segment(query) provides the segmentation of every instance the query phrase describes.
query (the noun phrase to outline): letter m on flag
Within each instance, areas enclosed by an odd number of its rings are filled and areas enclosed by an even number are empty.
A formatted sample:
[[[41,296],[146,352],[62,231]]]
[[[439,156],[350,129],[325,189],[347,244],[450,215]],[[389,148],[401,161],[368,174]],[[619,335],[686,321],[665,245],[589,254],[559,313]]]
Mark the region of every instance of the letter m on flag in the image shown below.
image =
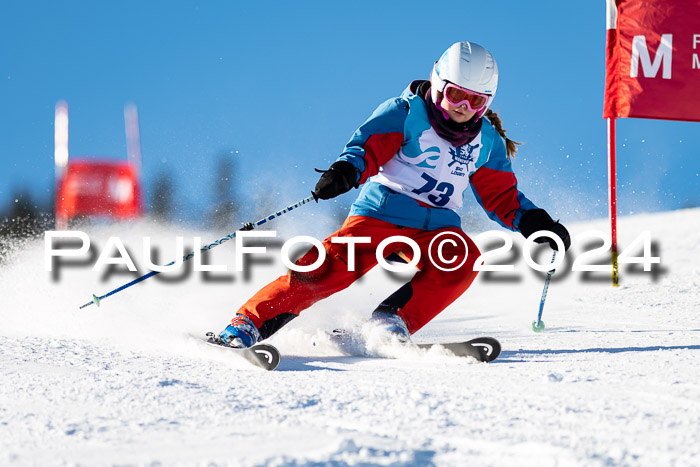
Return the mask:
[[[696,39],[700,33],[700,0],[607,0],[607,34],[606,79],[603,118],[623,118],[627,117],[693,121],[700,121],[700,69],[694,65],[700,52]]]
[[[631,65],[630,78],[637,78],[640,61],[643,69],[643,76],[647,78],[655,78],[662,63],[663,63],[663,70],[662,75],[663,79],[671,79],[672,69],[672,34],[663,34],[653,63],[650,58],[645,36],[634,36],[632,43]]]

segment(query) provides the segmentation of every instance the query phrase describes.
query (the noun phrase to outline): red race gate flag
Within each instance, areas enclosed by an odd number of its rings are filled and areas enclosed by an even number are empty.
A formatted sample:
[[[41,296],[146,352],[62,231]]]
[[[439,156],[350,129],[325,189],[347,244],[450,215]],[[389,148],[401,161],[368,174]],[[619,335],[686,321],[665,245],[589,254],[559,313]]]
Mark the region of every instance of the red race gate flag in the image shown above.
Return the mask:
[[[606,79],[603,117],[612,119],[629,117],[692,121],[700,121],[700,0],[607,0],[607,38]]]
[[[693,121],[700,121],[700,0],[606,0],[607,22],[606,76],[603,118],[608,120],[609,213],[611,226],[612,277],[614,286],[619,285],[617,246],[617,216],[615,126],[616,119],[628,117]]]

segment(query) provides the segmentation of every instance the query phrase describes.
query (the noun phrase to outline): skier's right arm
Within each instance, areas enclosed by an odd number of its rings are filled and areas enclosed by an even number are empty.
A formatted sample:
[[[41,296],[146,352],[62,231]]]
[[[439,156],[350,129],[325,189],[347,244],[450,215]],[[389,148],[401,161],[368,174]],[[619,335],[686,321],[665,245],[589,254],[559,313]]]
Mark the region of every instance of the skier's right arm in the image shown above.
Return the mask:
[[[380,167],[390,160],[399,150],[404,139],[404,123],[409,109],[408,102],[401,98],[393,98],[380,105],[366,121],[355,132],[336,161],[328,171],[324,172],[316,186],[314,194],[317,199],[330,199],[364,183],[368,178],[378,173]]]

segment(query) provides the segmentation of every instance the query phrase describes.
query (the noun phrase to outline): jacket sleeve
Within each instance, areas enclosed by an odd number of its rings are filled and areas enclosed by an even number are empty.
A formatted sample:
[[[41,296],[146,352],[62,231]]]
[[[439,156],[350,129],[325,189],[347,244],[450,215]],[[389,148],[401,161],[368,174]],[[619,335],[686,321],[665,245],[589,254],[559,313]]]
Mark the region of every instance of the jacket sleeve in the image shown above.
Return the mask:
[[[380,167],[390,160],[399,150],[404,139],[404,125],[409,106],[407,101],[402,98],[393,98],[380,105],[373,113],[366,122],[357,129],[345,147],[338,159],[347,161],[354,165],[358,172],[357,183],[362,184],[370,177],[378,173]]]
[[[474,172],[470,178],[471,186],[477,200],[490,218],[506,228],[518,232],[520,220],[524,212],[531,209],[538,208],[518,190],[516,178],[506,154],[505,142],[498,135],[494,139],[493,147],[487,161]]]

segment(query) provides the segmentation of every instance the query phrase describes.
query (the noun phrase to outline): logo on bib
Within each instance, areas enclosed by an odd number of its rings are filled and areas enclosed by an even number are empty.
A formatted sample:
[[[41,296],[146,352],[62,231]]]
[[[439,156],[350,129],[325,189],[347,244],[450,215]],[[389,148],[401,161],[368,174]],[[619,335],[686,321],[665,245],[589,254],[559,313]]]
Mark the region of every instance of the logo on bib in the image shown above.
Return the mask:
[[[464,165],[469,165],[469,163],[473,163],[474,161],[473,151],[481,146],[477,144],[473,146],[467,143],[466,145],[463,145],[456,148],[450,148],[449,152],[452,157],[452,162],[448,164],[448,167],[452,167],[454,164],[458,163]]]

